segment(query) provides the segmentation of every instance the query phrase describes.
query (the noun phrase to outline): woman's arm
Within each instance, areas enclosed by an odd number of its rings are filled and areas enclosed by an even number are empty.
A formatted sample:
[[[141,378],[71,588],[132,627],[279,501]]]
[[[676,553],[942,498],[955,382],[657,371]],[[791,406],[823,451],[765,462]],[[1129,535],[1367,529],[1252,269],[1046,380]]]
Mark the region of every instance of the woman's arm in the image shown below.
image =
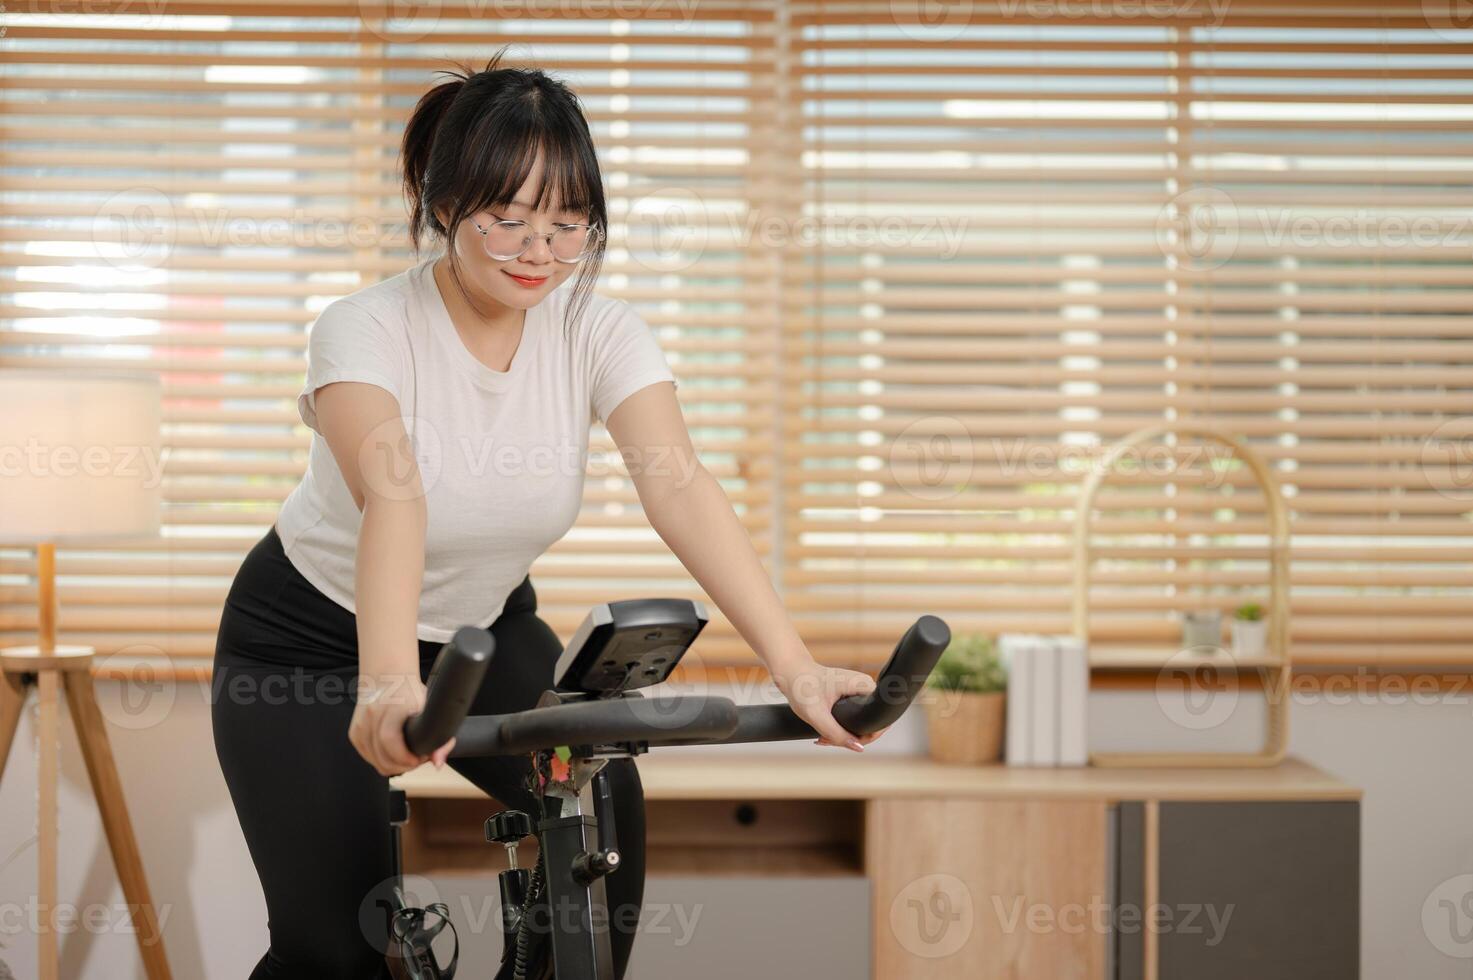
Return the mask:
[[[361,754],[385,776],[402,772],[423,762],[404,746],[402,721],[423,706],[424,688],[420,680],[417,629],[418,607],[423,575],[427,511],[417,463],[394,396],[379,386],[356,382],[338,382],[322,386],[315,394],[318,423],[356,505],[362,513],[355,559],[355,600],[359,657],[359,701],[348,735]],[[430,756],[441,766],[454,740]]]
[[[672,384],[661,381],[630,395],[608,416],[607,429],[619,447],[650,523],[768,668],[776,684],[798,714],[821,734],[818,742],[859,749],[882,733],[855,738],[832,718],[832,704],[841,696],[872,693],[876,684],[868,674],[820,665],[807,650],[722,487],[700,462],[694,450]]]

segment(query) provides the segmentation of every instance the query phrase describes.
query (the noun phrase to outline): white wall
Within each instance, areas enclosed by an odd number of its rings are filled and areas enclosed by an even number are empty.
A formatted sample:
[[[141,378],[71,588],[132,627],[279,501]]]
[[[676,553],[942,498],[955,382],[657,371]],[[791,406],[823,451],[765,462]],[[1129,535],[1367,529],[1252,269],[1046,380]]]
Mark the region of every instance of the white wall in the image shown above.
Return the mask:
[[[1295,703],[1291,739],[1294,753],[1366,790],[1363,817],[1363,979],[1467,980],[1473,969],[1473,888],[1473,859],[1473,781],[1467,777],[1473,720],[1468,691],[1415,704],[1353,698],[1349,703]],[[142,711],[127,711],[120,700],[122,685],[102,682],[99,690],[154,895],[167,917],[165,932],[174,974],[182,980],[243,978],[266,947],[265,913],[256,878],[214,756],[205,689],[181,684],[170,699],[155,693]],[[71,980],[124,980],[141,976],[130,931],[113,908],[123,901],[94,809],[86,775],[69,723],[64,720],[61,804],[61,896],[112,923],[102,931],[72,933],[63,944],[63,976]],[[35,976],[34,938],[24,926],[35,890],[33,697],[0,787],[0,958],[20,977]],[[1185,741],[1152,695],[1108,693],[1092,698],[1092,743],[1097,747],[1132,747]],[[1246,696],[1226,722],[1198,735],[1197,742],[1221,745],[1251,743],[1257,713]],[[919,713],[915,712],[867,751],[910,753],[924,749]],[[774,753],[840,751],[790,743],[765,747]],[[774,910],[783,896],[769,895]]]

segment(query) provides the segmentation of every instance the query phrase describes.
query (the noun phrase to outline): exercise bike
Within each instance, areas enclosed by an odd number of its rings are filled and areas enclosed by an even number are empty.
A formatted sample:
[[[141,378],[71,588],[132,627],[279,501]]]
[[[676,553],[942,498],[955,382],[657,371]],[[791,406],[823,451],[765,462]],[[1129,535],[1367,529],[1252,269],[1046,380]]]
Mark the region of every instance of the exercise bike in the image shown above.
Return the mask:
[[[786,704],[737,705],[728,698],[702,695],[647,698],[640,689],[664,682],[709,619],[703,604],[692,600],[638,599],[601,604],[591,611],[555,664],[553,685],[532,709],[508,714],[467,717],[468,707],[494,657],[495,641],[486,629],[462,627],[438,654],[428,682],[424,710],[406,721],[404,732],[409,750],[424,756],[455,736],[452,757],[531,755],[531,787],[541,813],[504,810],[485,821],[486,839],[507,847],[509,868],[499,875],[504,948],[497,980],[614,980],[604,878],[621,867],[606,767],[608,760],[638,756],[653,747],[746,743],[813,738],[818,734]],[[840,698],[833,707],[834,718],[853,735],[871,734],[895,722],[912,704],[951,637],[943,620],[925,614],[904,632],[869,695]],[[399,832],[408,815],[405,796],[396,789],[390,806],[396,888],[391,913],[391,972],[403,980],[447,980],[454,975],[458,950],[442,968],[431,947],[450,919],[444,905],[416,909],[403,892]],[[537,863],[531,870],[517,867],[516,844],[534,835],[539,843]]]

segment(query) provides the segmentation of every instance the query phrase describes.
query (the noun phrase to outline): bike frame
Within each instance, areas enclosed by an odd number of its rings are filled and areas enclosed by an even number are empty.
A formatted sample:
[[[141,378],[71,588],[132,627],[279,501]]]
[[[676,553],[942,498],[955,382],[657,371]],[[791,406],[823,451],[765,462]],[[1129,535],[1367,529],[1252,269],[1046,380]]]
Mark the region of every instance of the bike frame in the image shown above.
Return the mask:
[[[599,813],[609,805],[596,791],[601,771],[610,758],[629,757],[625,754],[571,759],[570,776],[578,791],[567,795],[557,793],[543,797],[545,807],[558,802],[560,813],[540,821],[537,834],[547,885],[547,908],[551,918],[552,952],[556,980],[614,980],[615,974],[609,934],[609,920],[605,876],[599,875],[584,883],[573,872],[576,857],[600,848]],[[601,922],[593,918],[602,909]]]
[[[602,874],[584,883],[573,873],[577,856],[600,848],[599,812],[607,807],[606,796],[601,796],[599,774],[610,759],[632,757],[632,752],[612,752],[573,758],[570,762],[570,778],[577,791],[569,794],[560,785],[541,797],[544,811],[550,814],[533,828],[545,873],[546,905],[550,920],[546,925],[551,933],[551,954],[556,980],[615,980],[606,887]],[[395,879],[394,899],[402,908],[404,904],[401,829],[408,818],[407,808],[391,815],[391,849]],[[515,954],[505,950],[503,961]]]
[[[604,875],[620,871],[608,778],[603,770],[609,761],[641,755],[654,746],[741,744],[813,737],[817,733],[786,704],[735,705],[730,699],[698,695],[646,700],[637,689],[598,697],[586,691],[545,690],[535,709],[507,714],[467,717],[468,708],[494,654],[494,641],[483,628],[463,627],[440,653],[428,684],[424,711],[405,722],[406,745],[420,756],[456,736],[451,756],[532,756],[540,819],[532,830],[538,840],[555,980],[615,980]],[[921,616],[902,636],[869,695],[842,697],[832,705],[833,718],[855,735],[879,731],[902,716],[921,690],[950,638],[948,626],[936,616]],[[552,780],[543,765],[555,746],[566,745],[570,753],[568,779]],[[510,944],[525,923],[514,924],[505,907],[503,925]],[[510,841],[524,831],[501,828],[491,840]],[[499,977],[515,953],[506,949]],[[524,900],[521,904],[535,910],[544,904]]]

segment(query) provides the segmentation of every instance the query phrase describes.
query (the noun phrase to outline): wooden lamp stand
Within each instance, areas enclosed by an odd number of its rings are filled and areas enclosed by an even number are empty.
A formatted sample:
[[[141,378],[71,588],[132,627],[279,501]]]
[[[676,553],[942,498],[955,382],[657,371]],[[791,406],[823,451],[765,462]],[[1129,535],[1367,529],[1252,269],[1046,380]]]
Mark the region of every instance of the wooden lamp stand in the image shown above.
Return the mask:
[[[0,686],[0,777],[3,773],[30,687],[38,688],[39,794],[38,956],[39,980],[59,980],[58,946],[53,916],[58,902],[57,865],[58,861],[59,691],[64,691],[125,899],[134,912],[133,921],[148,980],[167,980],[171,977],[159,926],[100,709],[96,701],[90,668],[94,650],[85,646],[57,646],[56,641],[55,544],[43,543],[37,547],[39,638],[38,646],[0,649],[3,682]]]

